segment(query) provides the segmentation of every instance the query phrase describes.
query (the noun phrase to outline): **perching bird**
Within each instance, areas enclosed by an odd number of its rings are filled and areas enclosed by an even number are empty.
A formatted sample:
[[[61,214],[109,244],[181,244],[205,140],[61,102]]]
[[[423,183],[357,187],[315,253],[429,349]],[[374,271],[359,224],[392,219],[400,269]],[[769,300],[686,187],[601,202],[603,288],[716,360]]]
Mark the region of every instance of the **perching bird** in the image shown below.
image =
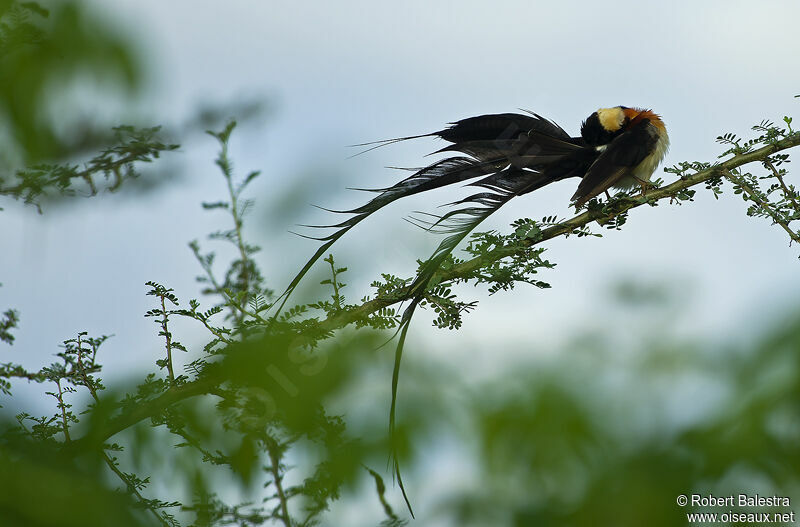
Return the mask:
[[[432,274],[444,258],[481,222],[513,197],[533,191],[553,182],[569,178],[582,178],[571,200],[579,207],[610,188],[628,189],[641,185],[644,193],[647,183],[668,149],[669,141],[665,127],[659,116],[649,110],[618,106],[595,111],[582,123],[580,136],[572,137],[555,123],[531,112],[527,115],[510,113],[485,115],[461,120],[438,132],[356,145],[378,147],[405,140],[435,136],[452,143],[434,153],[459,152],[466,155],[445,158],[417,171],[391,187],[370,191],[380,193],[362,207],[336,212],[353,215],[341,223],[321,227],[337,228],[332,234],[317,239],[324,242],[289,285],[284,294],[284,302],[313,264],[347,231],[373,213],[399,198],[461,182],[473,180],[469,185],[486,189],[450,205],[467,205],[442,215],[428,225],[428,229],[437,228],[452,235],[444,239],[412,286],[417,288],[427,282],[425,275]]]
[[[647,183],[667,152],[669,140],[665,127],[659,116],[648,110],[620,107],[598,109],[582,124],[581,137],[586,147],[593,147],[597,154],[571,199],[575,201],[577,206],[581,206],[587,201],[612,187],[626,190],[640,185],[644,194]]]
[[[428,223],[428,230],[437,227],[449,234],[421,267],[416,277],[408,286],[404,296],[409,300],[401,319],[393,373],[390,430],[394,430],[396,397],[402,352],[409,325],[416,308],[425,297],[430,283],[440,266],[460,242],[485,219],[513,197],[533,191],[555,181],[576,177],[582,179],[571,199],[577,207],[611,188],[629,189],[641,184],[643,194],[649,180],[668,149],[669,141],[665,127],[659,116],[649,110],[619,106],[596,110],[582,124],[580,137],[572,137],[556,124],[534,113],[485,115],[461,120],[438,132],[381,141],[356,146],[377,145],[373,148],[409,139],[436,136],[452,143],[434,153],[459,152],[465,155],[445,158],[415,172],[410,176],[390,187],[373,190],[379,194],[363,206],[344,211],[331,211],[353,215],[348,220],[326,227],[337,228],[332,234],[317,239],[324,242],[288,286],[274,316],[274,320],[292,292],[314,263],[347,231],[373,213],[399,198],[461,182],[473,180],[469,185],[485,189],[450,205],[464,205]],[[410,511],[411,507],[405,492],[397,459],[393,452],[395,474]]]

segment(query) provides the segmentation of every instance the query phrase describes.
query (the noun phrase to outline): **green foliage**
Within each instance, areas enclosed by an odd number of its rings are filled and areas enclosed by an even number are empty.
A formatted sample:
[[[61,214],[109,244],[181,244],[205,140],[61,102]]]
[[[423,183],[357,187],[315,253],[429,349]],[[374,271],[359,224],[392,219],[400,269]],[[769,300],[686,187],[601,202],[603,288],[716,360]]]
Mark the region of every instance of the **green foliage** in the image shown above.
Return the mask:
[[[665,167],[663,172],[674,174],[684,181],[689,176],[691,172],[699,172],[707,170],[713,167],[711,163],[694,161],[696,162],[681,162],[671,167]]]
[[[41,211],[40,205],[43,199],[54,195],[69,196],[77,195],[80,191],[78,185],[84,185],[86,194],[92,196],[98,193],[98,176],[105,181],[105,190],[114,192],[119,189],[124,181],[139,177],[137,163],[149,163],[159,158],[162,152],[175,150],[179,145],[163,143],[158,137],[159,127],[139,129],[129,126],[114,127],[114,145],[106,148],[99,154],[86,161],[82,166],[71,164],[38,164],[17,171],[13,176],[6,178],[0,173],[0,194],[34,205]]]
[[[787,171],[782,165],[789,162],[789,155],[785,153],[776,153],[761,160],[762,165],[767,171],[766,175],[757,176],[739,169],[724,171],[708,185],[716,196],[720,194],[721,180],[723,176],[732,182],[734,194],[740,195],[749,205],[746,212],[748,216],[771,219],[773,225],[779,225],[789,236],[791,241],[800,243],[800,229],[792,228],[792,223],[800,218],[800,197],[794,185],[786,181]],[[791,129],[791,117],[783,117],[787,128],[782,128],[766,120],[751,128],[762,135],[744,142],[734,134],[728,133],[717,138],[718,142],[729,147],[720,157],[728,155],[742,155],[751,152],[756,145],[772,145],[783,139],[797,136],[798,132]]]
[[[512,289],[517,282],[526,283],[539,288],[549,288],[550,284],[534,278],[540,269],[550,269],[556,266],[541,257],[546,249],[533,247],[533,244],[541,240],[542,228],[557,224],[556,216],[543,218],[539,223],[527,218],[515,221],[511,226],[514,230],[511,234],[505,235],[492,231],[473,235],[465,249],[466,253],[476,258],[498,251],[509,254],[509,256],[488,263],[475,273],[461,281],[472,279],[479,284],[489,284],[489,292],[493,294],[500,290],[507,291]]]
[[[140,83],[141,68],[129,42],[120,36],[107,20],[100,19],[80,1],[46,1],[46,8],[36,2],[5,0],[0,5],[0,78],[14,81],[0,83],[0,113],[3,117],[2,133],[4,138],[2,155],[5,164],[10,159],[19,160],[20,164],[29,164],[62,157],[97,140],[97,132],[89,128],[88,116],[71,112],[70,103],[58,106],[58,123],[53,120],[57,90],[63,90],[74,82],[88,80],[104,88],[105,92],[129,96]]]
[[[223,231],[218,231],[209,235],[209,239],[225,241],[235,246],[239,257],[233,260],[225,273],[222,282],[216,277],[213,267],[216,253],[202,253],[198,241],[192,241],[189,246],[206,274],[197,277],[197,281],[206,285],[203,294],[220,296],[223,300],[211,309],[227,308],[226,320],[235,320],[239,326],[253,322],[264,322],[259,313],[270,307],[269,301],[274,296],[274,292],[264,286],[264,279],[258,267],[251,257],[260,251],[260,247],[248,244],[243,237],[242,229],[245,215],[253,204],[252,200],[242,198],[242,193],[261,173],[257,171],[250,172],[245,178],[238,182],[234,181],[233,166],[228,156],[228,142],[237,122],[231,120],[221,132],[207,131],[209,135],[216,138],[220,145],[220,153],[215,162],[221,171],[226,183],[229,200],[203,203],[203,208],[207,210],[223,210],[229,213],[233,222],[233,228]]]
[[[0,105],[2,148],[0,152],[0,194],[40,208],[44,199],[78,194],[95,195],[101,189],[114,192],[127,180],[138,177],[138,164],[152,162],[162,153],[178,148],[159,137],[160,127],[142,128],[130,126],[116,126],[110,135],[103,125],[93,122],[87,101],[63,98],[72,83],[88,83],[102,87],[104,94],[130,96],[140,84],[141,70],[136,54],[130,43],[115,30],[109,21],[98,18],[83,2],[64,0],[46,2],[46,8],[36,2],[0,1],[0,79]],[[80,162],[75,161],[91,150],[100,152]],[[85,115],[78,113],[84,107]]]
[[[342,419],[326,414],[319,399],[348,378],[337,368],[325,368],[336,375],[326,384],[317,373],[328,362],[323,353],[308,355],[294,344],[299,334],[286,331],[292,327],[307,328],[309,321],[285,321],[270,338],[253,337],[256,328],[264,335],[264,320],[257,314],[267,308],[260,273],[248,256],[256,251],[241,237],[243,207],[239,194],[252,177],[233,189],[230,164],[224,154],[231,128],[217,136],[224,146],[218,163],[231,191],[231,207],[216,207],[231,213],[237,233],[227,238],[240,250],[241,258],[233,261],[226,274],[225,286],[208,291],[222,298],[221,304],[203,310],[195,299],[183,310],[173,289],[149,280],[147,295],[155,297],[158,305],[144,314],[159,325],[158,335],[164,339],[166,353],[155,365],[168,371],[165,378],[151,372],[133,391],[121,397],[100,398],[104,386],[96,376],[101,370],[96,353],[107,337],[91,338],[84,333],[64,342],[64,351],[57,355],[63,360],[32,374],[13,364],[2,366],[3,390],[10,390],[9,378],[18,377],[52,384],[55,389],[45,392],[55,399],[56,414],[39,417],[23,413],[17,417],[19,425],[7,433],[26,436],[57,451],[67,444],[68,458],[78,452],[93,453],[117,477],[128,494],[161,525],[180,525],[171,508],[194,514],[196,525],[260,524],[273,519],[286,524],[311,525],[339,494],[341,485],[365,460],[352,452],[352,440],[345,436]],[[119,454],[127,450],[123,443],[105,443],[111,436],[128,429],[144,418],[154,427],[163,427],[180,440],[179,446],[194,452],[195,461],[228,467],[249,488],[255,484],[262,455],[270,459],[263,469],[275,493],[256,508],[246,503],[227,505],[215,495],[193,470],[184,475],[186,486],[195,490],[190,502],[147,496],[152,478],[139,476]],[[205,347],[207,357],[223,354],[224,361],[211,363],[199,356],[188,365],[190,376],[176,374],[174,350],[188,351],[172,334],[170,323],[176,315],[200,321],[213,337]],[[283,459],[291,452],[308,448],[308,441],[328,454],[296,484],[282,483],[290,467]],[[176,404],[187,397],[213,393],[218,399],[215,412],[225,427],[222,436],[218,438],[192,404]],[[331,257],[333,301],[318,308],[332,312],[344,309],[339,274],[347,270],[335,266]],[[73,430],[85,412],[92,416],[89,430],[77,441]],[[88,391],[92,401],[80,413],[75,407],[79,388]],[[302,514],[297,522],[289,517],[288,500],[301,502]],[[214,324],[212,318],[227,308],[232,325]],[[151,437],[139,431],[135,450],[146,449]],[[274,379],[279,379],[285,391],[274,393]],[[290,315],[299,315],[307,308],[298,306]],[[306,348],[316,347],[316,339],[310,339]],[[375,342],[353,348],[375,347]],[[330,336],[325,331],[318,338]]]
[[[473,425],[462,431],[465,437],[476,437],[479,445],[473,457],[481,462],[480,487],[464,493],[450,505],[460,514],[462,525],[637,525],[645,518],[648,525],[685,525],[690,506],[682,509],[673,503],[678,495],[695,493],[721,495],[759,492],[794,497],[798,482],[796,436],[791,430],[800,418],[792,402],[800,387],[799,367],[795,351],[800,348],[800,319],[793,317],[751,348],[707,350],[654,335],[652,342],[640,342],[633,359],[615,356],[613,335],[591,336],[565,350],[569,356],[558,363],[523,366],[475,389]],[[722,383],[726,391],[722,401],[689,423],[649,422],[659,416],[642,414],[657,409],[641,397],[653,383],[677,383],[695,377]],[[628,360],[626,391],[614,397],[603,384],[603,375],[619,375],[620,364],[608,365],[608,361]],[[766,376],[771,379],[769,390],[765,388]]]
[[[792,242],[800,242],[800,229],[796,228],[793,223],[800,218],[800,201],[796,187],[786,180],[787,172],[781,165],[789,162],[789,154],[785,152],[775,152],[756,158],[766,170],[766,174],[758,175],[744,171],[738,166],[727,170],[724,163],[682,163],[664,171],[676,174],[683,180],[691,179],[690,171],[708,172],[709,176],[703,179],[705,186],[718,199],[723,191],[723,181],[732,181],[734,194],[740,195],[749,205],[747,209],[748,216],[766,218],[786,232]],[[745,141],[732,133],[727,133],[717,137],[717,141],[728,148],[717,157],[722,158],[730,155],[742,157],[752,156],[758,146],[762,148],[797,144],[800,132],[791,128],[792,118],[787,116],[783,120],[785,128],[766,120],[751,128],[760,135]],[[695,193],[685,189],[682,193],[673,197],[679,201],[691,200]]]
[[[3,319],[0,319],[0,341],[6,342],[8,344],[12,344],[14,340],[14,336],[11,334],[10,330],[17,327],[19,320],[18,312],[13,309],[7,309],[2,315]]]
[[[0,480],[0,527],[48,527],[56,525],[67,527],[102,526],[139,527],[150,524],[138,517],[135,503],[126,495],[115,491],[107,486],[104,467],[93,463],[82,463],[68,457],[60,455],[57,449],[49,448],[39,440],[5,434],[0,451],[0,464],[3,476]]]
[[[73,405],[67,401],[67,395],[77,392],[79,388],[87,390],[96,403],[98,399],[98,393],[106,388],[101,380],[95,376],[102,369],[97,360],[98,349],[110,337],[106,335],[99,337],[88,337],[86,332],[79,332],[75,338],[66,340],[62,343],[63,351],[56,354],[62,360],[42,368],[36,372],[28,372],[18,365],[6,364],[0,369],[0,373],[5,377],[20,377],[40,383],[52,383],[54,390],[44,392],[55,399],[57,412],[50,416],[35,417],[24,412],[15,416],[22,431],[35,440],[45,442],[53,442],[60,436],[66,441],[70,441],[70,427],[79,422],[79,418],[71,409]]]
[[[420,305],[423,307],[427,305],[431,306],[437,315],[433,322],[436,327],[450,329],[459,329],[462,324],[462,313],[467,313],[476,307],[477,302],[466,302],[458,301],[456,296],[449,287],[443,284],[439,284],[428,291]]]
[[[162,328],[157,335],[164,337],[165,341],[166,357],[156,361],[156,365],[160,368],[167,368],[168,372],[168,380],[172,383],[181,383],[185,381],[185,377],[175,377],[173,363],[172,350],[177,349],[185,352],[189,351],[178,341],[174,340],[172,333],[169,330],[169,317],[172,315],[184,315],[187,313],[183,310],[177,310],[167,309],[167,301],[176,307],[180,303],[170,287],[169,289],[160,284],[149,280],[145,285],[151,288],[146,294],[149,296],[155,296],[159,299],[160,303],[159,307],[147,311],[144,316],[147,317],[161,317],[154,321]],[[188,316],[196,315],[207,319],[206,314],[200,314],[192,313]],[[196,308],[199,304],[195,303],[190,304]]]
[[[344,297],[340,292],[347,284],[340,281],[339,275],[347,271],[346,267],[337,268],[333,258],[333,254],[322,260],[330,265],[332,278],[321,281],[319,285],[330,285],[333,291],[331,297],[331,301],[325,301],[309,304],[310,307],[324,311],[329,316],[333,316],[344,309]]]

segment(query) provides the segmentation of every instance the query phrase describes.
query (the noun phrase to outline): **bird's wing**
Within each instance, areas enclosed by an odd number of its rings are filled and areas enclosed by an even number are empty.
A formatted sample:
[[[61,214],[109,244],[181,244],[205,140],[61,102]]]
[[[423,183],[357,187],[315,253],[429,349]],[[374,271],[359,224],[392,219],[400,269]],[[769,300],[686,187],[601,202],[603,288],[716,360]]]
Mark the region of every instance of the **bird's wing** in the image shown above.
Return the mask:
[[[468,141],[506,139],[533,131],[541,133],[554,138],[568,139],[571,137],[556,123],[530,111],[528,115],[510,113],[496,114],[490,114],[467,118],[452,123],[445,129],[433,134],[453,143],[463,143]]]
[[[509,114],[492,114],[469,118],[453,123],[446,129],[434,134],[452,143],[434,153],[456,151],[484,160],[501,157],[520,167],[537,168],[533,165],[545,156],[561,157],[579,149],[578,139],[571,138],[563,129],[553,122],[533,113],[531,115]]]
[[[654,148],[658,140],[658,133],[650,124],[649,119],[643,119],[614,139],[597,158],[586,173],[571,199],[576,201],[576,205],[581,206],[590,199],[609,189],[627,175],[649,155],[653,153]]]

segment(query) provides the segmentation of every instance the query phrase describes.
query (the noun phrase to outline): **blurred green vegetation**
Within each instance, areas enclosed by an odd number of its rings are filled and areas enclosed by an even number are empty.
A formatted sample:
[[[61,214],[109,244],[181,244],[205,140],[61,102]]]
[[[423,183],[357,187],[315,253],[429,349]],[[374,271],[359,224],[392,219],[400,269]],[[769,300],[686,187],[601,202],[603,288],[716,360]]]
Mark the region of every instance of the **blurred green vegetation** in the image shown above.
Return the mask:
[[[97,146],[98,135],[107,138],[109,134],[92,127],[90,101],[80,98],[80,92],[74,88],[94,88],[107,97],[130,97],[140,85],[143,73],[133,42],[122,36],[112,22],[97,15],[82,2],[70,1],[22,2],[13,0],[3,0],[0,4],[0,92],[0,136],[3,137],[0,168],[6,170],[11,167],[61,159],[74,154],[75,150]]]
[[[795,316],[765,332],[754,345],[745,348],[700,336],[697,341],[672,342],[666,331],[655,345],[651,334],[634,337],[634,358],[616,348],[613,325],[602,338],[577,339],[552,358],[531,358],[483,381],[467,383],[470,364],[442,364],[409,350],[400,389],[401,460],[410,494],[424,525],[687,525],[685,513],[704,510],[675,505],[679,494],[755,494],[800,498],[800,406],[800,316]],[[216,493],[255,497],[271,481],[269,449],[292,449],[285,462],[285,492],[297,500],[292,513],[334,507],[322,525],[337,525],[336,516],[353,503],[378,503],[367,468],[384,475],[388,445],[386,416],[391,354],[375,351],[383,339],[376,331],[354,331],[329,340],[313,353],[298,353],[288,334],[255,339],[228,347],[223,359],[207,366],[202,376],[210,394],[171,405],[114,439],[128,446],[122,457],[162,485],[162,499],[181,501],[195,516],[195,525],[212,525],[225,515],[212,505]],[[14,433],[2,452],[3,476],[1,525],[133,525],[129,505],[105,510],[111,491],[91,447],[80,455],[56,442],[30,443]],[[453,471],[454,488],[432,489],[425,481],[443,470]],[[387,481],[390,508],[397,519],[407,516],[395,488]],[[382,520],[373,507],[358,525],[373,525]],[[189,439],[177,450],[175,437],[157,432],[160,426]],[[105,519],[94,522],[85,507],[96,502]],[[19,495],[32,492],[48,507],[41,509]],[[108,423],[102,411],[88,426],[103,429]],[[239,482],[232,481],[217,467],[229,465]],[[60,524],[46,519],[58,509]]]
[[[9,197],[35,206],[40,211],[43,202],[74,195],[95,196],[100,190],[115,191],[124,183],[138,178],[139,190],[148,190],[169,179],[169,173],[142,179],[139,167],[178,147],[161,138],[160,126],[140,128],[119,124],[120,120],[134,118],[136,97],[144,77],[142,61],[135,42],[121,31],[115,22],[99,15],[96,8],[85,2],[70,0],[53,0],[42,2],[23,2],[15,0],[0,0],[0,88],[0,197]]]

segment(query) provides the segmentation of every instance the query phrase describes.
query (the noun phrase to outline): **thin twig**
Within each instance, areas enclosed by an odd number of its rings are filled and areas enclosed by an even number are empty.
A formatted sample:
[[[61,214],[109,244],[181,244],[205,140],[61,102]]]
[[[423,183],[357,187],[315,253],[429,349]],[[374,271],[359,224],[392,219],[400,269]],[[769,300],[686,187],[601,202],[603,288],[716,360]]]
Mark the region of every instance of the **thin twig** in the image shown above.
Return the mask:
[[[83,363],[82,356],[82,343],[81,339],[82,333],[79,333],[77,337],[77,361],[78,369],[85,386],[86,386],[95,402],[100,402],[94,385],[90,381],[86,372],[86,368]],[[96,352],[96,347],[93,346],[94,351],[92,360],[92,364],[94,363],[94,359]]]
[[[203,325],[216,337],[221,341],[227,344],[233,343],[233,340],[227,338],[223,332],[216,328],[210,325],[205,317],[199,319],[195,317],[196,320],[200,320]]]
[[[154,515],[162,526],[170,527],[169,523],[159,514],[157,510],[151,506],[149,501],[141,495],[141,494],[129,480],[125,473],[120,470],[106,452],[103,452],[102,455],[105,462],[114,473],[125,483],[127,488],[130,493],[134,494],[139,501]]]
[[[267,438],[267,448],[270,459],[270,470],[272,474],[277,494],[280,504],[280,518],[286,527],[292,527],[288,509],[288,500],[285,494],[282,484],[282,476],[280,472],[280,456],[278,452],[278,442]]]
[[[774,222],[782,227],[789,235],[793,241],[800,243],[800,235],[792,230],[789,226],[772,207],[758,195],[750,185],[742,178],[734,174],[726,169],[725,176],[741,187],[750,200],[757,204],[761,209],[771,216]]]
[[[800,210],[800,205],[795,199],[795,193],[790,190],[785,183],[780,173],[769,159],[768,157],[763,163],[773,172],[774,177],[778,180],[784,192],[785,197],[791,201],[795,209],[796,210]]]
[[[58,401],[58,405],[61,411],[62,420],[63,426],[63,431],[65,440],[68,444],[71,440],[66,412],[66,405],[63,398],[63,392],[62,387],[60,381],[62,379],[56,379],[57,389],[58,387],[58,393],[56,397]]]
[[[174,383],[174,373],[172,359],[172,352],[171,335],[168,329],[168,316],[165,303],[165,296],[160,294],[160,298],[163,318],[161,322],[166,342],[166,358],[169,381]]]
[[[205,272],[215,292],[221,296],[227,301],[228,305],[239,311],[242,315],[232,315],[238,320],[243,319],[246,315],[261,323],[266,324],[268,321],[256,313],[249,311],[243,306],[237,302],[229,295],[226,292],[216,279],[211,268],[204,260],[199,251],[199,247],[192,242],[190,246],[194,253],[196,258]]]

